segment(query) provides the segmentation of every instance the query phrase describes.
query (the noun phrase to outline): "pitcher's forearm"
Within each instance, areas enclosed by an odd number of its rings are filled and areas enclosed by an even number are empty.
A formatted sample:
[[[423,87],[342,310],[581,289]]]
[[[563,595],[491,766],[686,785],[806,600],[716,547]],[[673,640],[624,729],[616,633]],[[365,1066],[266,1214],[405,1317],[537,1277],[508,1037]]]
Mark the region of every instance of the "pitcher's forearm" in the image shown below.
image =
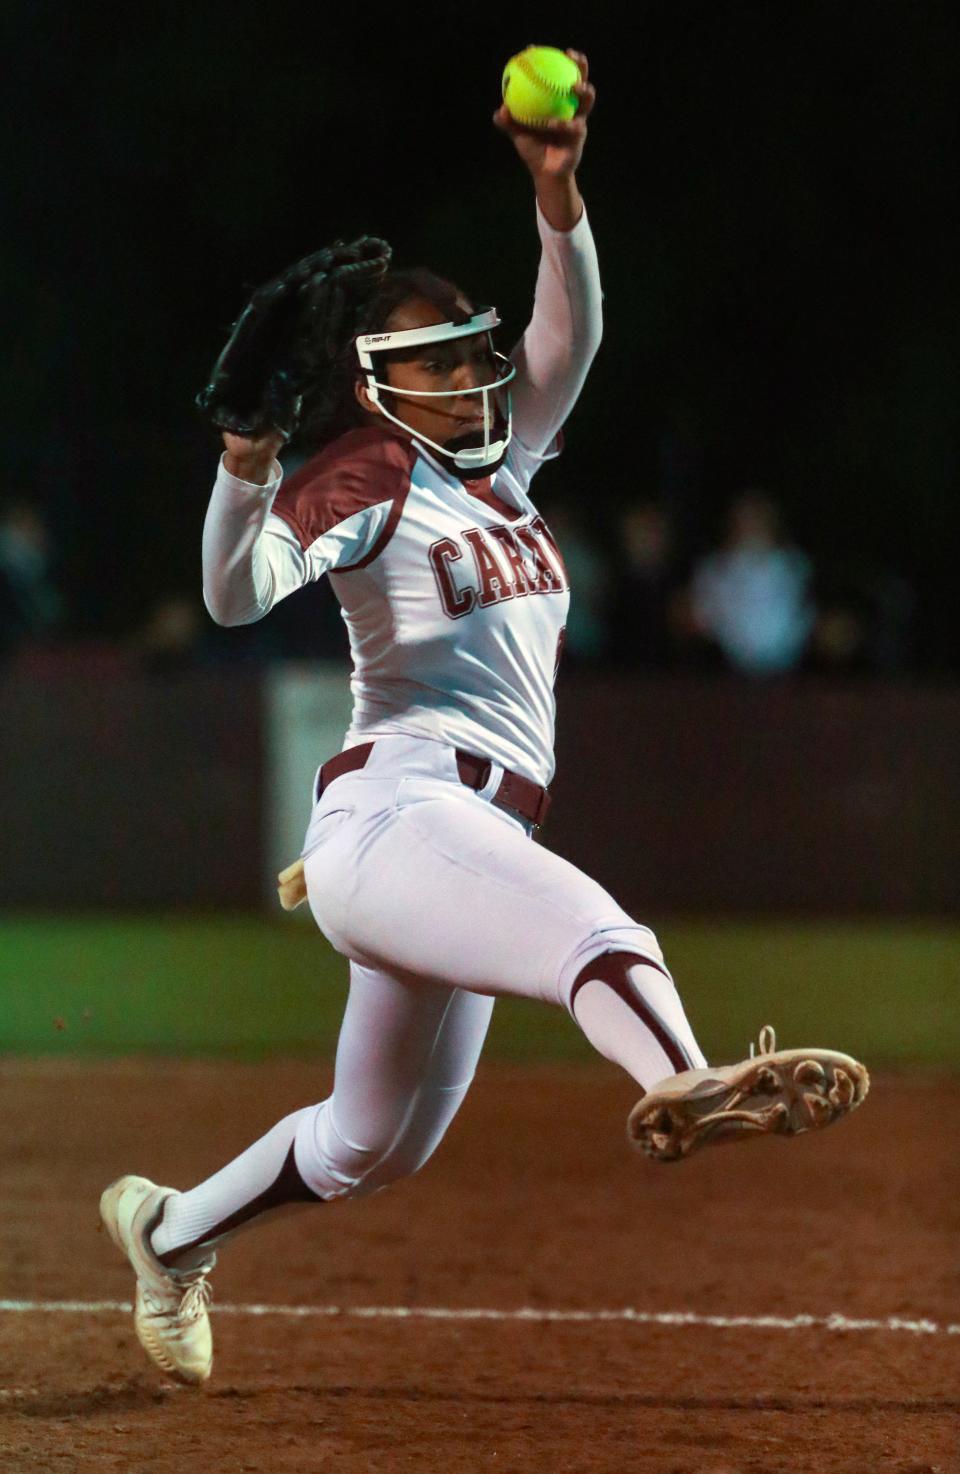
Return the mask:
[[[545,175],[535,179],[536,195],[542,214],[553,229],[564,232],[571,230],[576,226],[584,212],[584,204],[574,174],[566,175]]]

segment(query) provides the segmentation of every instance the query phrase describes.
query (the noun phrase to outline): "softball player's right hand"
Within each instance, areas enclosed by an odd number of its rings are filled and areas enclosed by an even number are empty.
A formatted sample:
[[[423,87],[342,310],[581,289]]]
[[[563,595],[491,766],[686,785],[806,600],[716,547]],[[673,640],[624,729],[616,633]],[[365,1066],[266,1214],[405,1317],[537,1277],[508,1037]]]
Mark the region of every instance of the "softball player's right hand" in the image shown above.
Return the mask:
[[[255,437],[245,437],[229,432],[222,433],[226,452],[224,467],[231,475],[250,483],[264,485],[273,478],[276,457],[285,442],[285,437],[277,431],[270,431]]]

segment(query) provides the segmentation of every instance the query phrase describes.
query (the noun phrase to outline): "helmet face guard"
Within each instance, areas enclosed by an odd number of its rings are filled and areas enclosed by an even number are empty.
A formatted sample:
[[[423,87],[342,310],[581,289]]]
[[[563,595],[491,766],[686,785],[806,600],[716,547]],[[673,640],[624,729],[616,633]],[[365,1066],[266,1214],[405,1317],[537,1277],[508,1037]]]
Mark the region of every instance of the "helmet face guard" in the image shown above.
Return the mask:
[[[383,415],[452,462],[459,472],[480,476],[491,473],[502,463],[512,436],[512,398],[506,390],[506,422],[496,425],[498,439],[491,438],[496,423],[498,406],[494,396],[516,376],[515,365],[493,348],[492,330],[501,322],[495,309],[486,309],[461,324],[446,322],[402,331],[361,335],[356,343],[359,362],[365,377],[369,397]],[[434,391],[401,389],[379,380],[374,376],[373,354],[394,349],[415,348],[486,333],[492,357],[496,366],[496,378],[490,383],[466,390]],[[484,425],[482,445],[451,450],[430,439],[410,426],[385,407],[379,391],[426,399],[457,398],[478,394],[482,395]]]

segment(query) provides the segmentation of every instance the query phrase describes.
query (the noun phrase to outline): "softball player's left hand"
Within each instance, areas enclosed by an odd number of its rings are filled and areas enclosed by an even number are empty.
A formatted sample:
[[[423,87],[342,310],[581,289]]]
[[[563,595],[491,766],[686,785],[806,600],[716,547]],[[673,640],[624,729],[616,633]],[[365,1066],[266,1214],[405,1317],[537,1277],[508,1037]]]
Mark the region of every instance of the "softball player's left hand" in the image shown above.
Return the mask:
[[[588,60],[584,53],[569,48],[566,53],[579,67],[582,80],[573,88],[580,101],[578,112],[572,120],[554,122],[538,127],[525,126],[513,119],[505,105],[501,105],[492,116],[495,125],[511,136],[518,153],[535,178],[572,176],[575,172],[581,159],[587,132],[587,119],[595,103],[595,89],[588,79],[589,71]]]

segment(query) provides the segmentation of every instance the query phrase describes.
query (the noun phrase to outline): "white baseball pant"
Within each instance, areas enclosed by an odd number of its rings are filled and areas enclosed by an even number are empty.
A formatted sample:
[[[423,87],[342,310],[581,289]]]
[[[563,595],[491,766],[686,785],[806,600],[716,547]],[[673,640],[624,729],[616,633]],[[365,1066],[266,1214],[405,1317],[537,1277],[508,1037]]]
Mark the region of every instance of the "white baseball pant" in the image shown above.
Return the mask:
[[[460,783],[454,748],[426,739],[391,736],[377,738],[365,766],[332,780],[314,807],[304,847],[308,899],[320,928],[350,963],[350,991],[338,1043],[333,1094],[325,1101],[294,1112],[203,1184],[169,1198],[151,1242],[168,1263],[179,1263],[274,1207],[299,1201],[364,1195],[417,1170],[435,1150],[470,1086],[497,994],[531,998],[567,1008],[598,1051],[627,1070],[645,1089],[677,1071],[705,1066],[652,930],[633,921],[597,883],[532,840],[527,824],[492,801],[503,772],[494,764],[486,787],[478,793]]]
[[[296,1164],[305,1181],[323,1198],[370,1191],[421,1166],[440,1141],[473,1077],[496,994],[526,997],[566,1007],[601,1053],[621,1064],[646,1088],[680,1069],[705,1065],[652,931],[636,922],[597,884],[571,864],[533,841],[523,820],[492,802],[503,772],[496,764],[484,789],[476,792],[460,783],[454,749],[436,741],[391,735],[376,740],[365,766],[334,779],[314,807],[304,846],[308,898],[317,923],[335,947],[351,961],[351,992],[340,1035],[333,1097],[297,1123]]]

